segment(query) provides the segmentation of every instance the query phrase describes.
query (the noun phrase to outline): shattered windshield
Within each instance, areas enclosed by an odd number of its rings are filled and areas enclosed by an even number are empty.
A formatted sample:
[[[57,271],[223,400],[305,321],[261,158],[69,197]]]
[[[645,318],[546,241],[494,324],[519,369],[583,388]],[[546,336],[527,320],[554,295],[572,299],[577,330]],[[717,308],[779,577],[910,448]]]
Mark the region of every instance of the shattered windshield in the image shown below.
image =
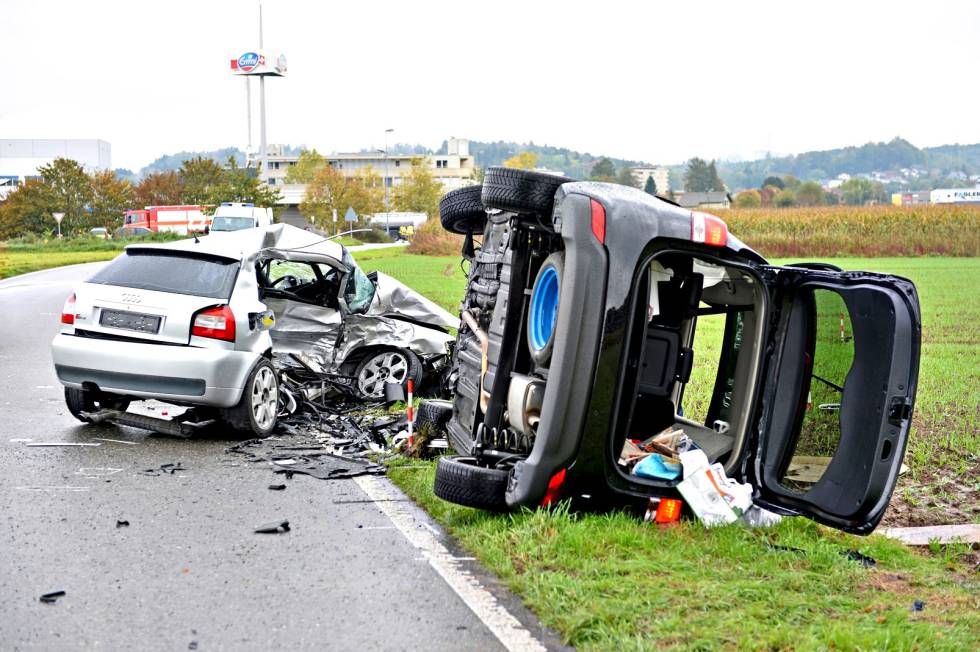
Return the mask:
[[[375,294],[375,285],[357,265],[348,250],[344,247],[342,261],[349,271],[348,279],[344,294],[344,298],[351,313],[362,314],[366,312],[370,306]]]

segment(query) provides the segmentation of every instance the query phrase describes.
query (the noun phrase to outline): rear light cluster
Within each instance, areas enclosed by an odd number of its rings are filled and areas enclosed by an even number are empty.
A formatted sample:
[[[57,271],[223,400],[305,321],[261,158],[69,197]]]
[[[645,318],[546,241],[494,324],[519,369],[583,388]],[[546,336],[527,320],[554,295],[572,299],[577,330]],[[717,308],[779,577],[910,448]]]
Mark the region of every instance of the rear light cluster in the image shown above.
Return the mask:
[[[606,215],[604,207],[596,199],[591,199],[591,229],[595,237],[600,243],[604,244],[606,235]]]
[[[691,212],[691,240],[697,243],[701,243],[713,246],[723,247],[727,244],[728,232],[727,226],[724,221],[714,216],[698,212]]]
[[[190,335],[233,342],[236,336],[235,316],[228,305],[222,305],[202,310],[195,315]]]
[[[61,316],[61,324],[74,325],[75,321],[75,314],[76,296],[73,292],[66,300],[64,304]]]

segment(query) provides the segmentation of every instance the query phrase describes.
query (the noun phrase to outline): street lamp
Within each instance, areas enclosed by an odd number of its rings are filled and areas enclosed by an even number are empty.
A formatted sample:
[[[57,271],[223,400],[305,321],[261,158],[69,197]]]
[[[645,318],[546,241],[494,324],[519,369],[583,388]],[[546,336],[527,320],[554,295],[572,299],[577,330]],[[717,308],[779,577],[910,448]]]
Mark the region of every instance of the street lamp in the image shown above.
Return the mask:
[[[383,181],[384,195],[384,204],[386,216],[386,234],[390,236],[390,214],[388,192],[388,185],[389,181],[388,172],[388,134],[393,132],[394,128],[387,128],[384,133],[384,151],[383,155],[384,169],[384,177]]]

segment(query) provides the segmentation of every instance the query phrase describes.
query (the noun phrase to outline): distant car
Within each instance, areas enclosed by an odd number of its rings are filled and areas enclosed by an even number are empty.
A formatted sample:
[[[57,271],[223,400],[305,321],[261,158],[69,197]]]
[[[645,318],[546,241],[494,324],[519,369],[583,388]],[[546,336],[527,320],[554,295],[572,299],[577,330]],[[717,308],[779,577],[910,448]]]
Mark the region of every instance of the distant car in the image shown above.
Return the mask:
[[[681,432],[730,477],[754,486],[754,503],[782,514],[799,514],[849,532],[868,534],[882,518],[897,479],[908,437],[919,369],[921,313],[914,283],[898,276],[842,270],[820,262],[776,267],[731,234],[722,220],[616,184],[584,182],[528,171],[490,168],[481,187],[465,188],[446,194],[439,209],[444,228],[457,233],[482,235],[480,248],[465,247],[470,269],[454,361],[454,406],[447,437],[459,456],[441,457],[436,472],[435,493],[449,501],[487,509],[533,507],[566,498],[592,505],[646,504],[650,498],[678,498],[677,478],[633,474],[622,452],[662,434]],[[822,471],[800,481],[799,467],[819,463]]]
[[[97,227],[90,229],[90,235],[97,238],[109,239],[111,236],[108,231],[105,227]]]
[[[118,238],[126,238],[141,237],[153,234],[155,232],[150,229],[145,227],[136,227],[125,226],[115,229],[114,236]]]
[[[420,382],[446,366],[453,341],[448,329],[458,327],[458,320],[440,307],[384,274],[366,275],[342,245],[286,224],[167,243],[132,245],[69,295],[61,317],[62,327],[52,344],[53,362],[71,414],[83,422],[103,408],[125,411],[132,400],[155,399],[184,406],[195,406],[238,429],[262,436],[273,430],[279,408],[279,380],[272,358],[297,356],[305,367],[346,380],[354,394],[366,399],[381,399],[387,383]]]

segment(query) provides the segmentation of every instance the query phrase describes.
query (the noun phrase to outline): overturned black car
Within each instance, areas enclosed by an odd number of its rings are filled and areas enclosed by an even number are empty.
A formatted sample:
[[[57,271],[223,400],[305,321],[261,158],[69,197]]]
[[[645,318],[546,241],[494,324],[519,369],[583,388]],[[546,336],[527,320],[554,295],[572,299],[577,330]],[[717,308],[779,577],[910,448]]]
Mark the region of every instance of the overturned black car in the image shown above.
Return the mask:
[[[574,180],[521,170],[490,168],[482,185],[448,193],[440,206],[443,227],[466,236],[463,255],[471,265],[453,364],[454,402],[447,437],[458,455],[440,459],[435,482],[436,495],[455,503],[493,510],[546,505],[564,497],[594,507],[676,496],[678,480],[638,474],[625,459],[626,447],[664,432],[681,432],[731,477],[752,484],[754,504],[782,514],[800,514],[845,531],[867,534],[880,522],[895,484],[906,447],[918,374],[921,321],[916,287],[906,279],[877,273],[844,271],[822,263],[773,266],[729,232],[723,220],[623,186]]]

